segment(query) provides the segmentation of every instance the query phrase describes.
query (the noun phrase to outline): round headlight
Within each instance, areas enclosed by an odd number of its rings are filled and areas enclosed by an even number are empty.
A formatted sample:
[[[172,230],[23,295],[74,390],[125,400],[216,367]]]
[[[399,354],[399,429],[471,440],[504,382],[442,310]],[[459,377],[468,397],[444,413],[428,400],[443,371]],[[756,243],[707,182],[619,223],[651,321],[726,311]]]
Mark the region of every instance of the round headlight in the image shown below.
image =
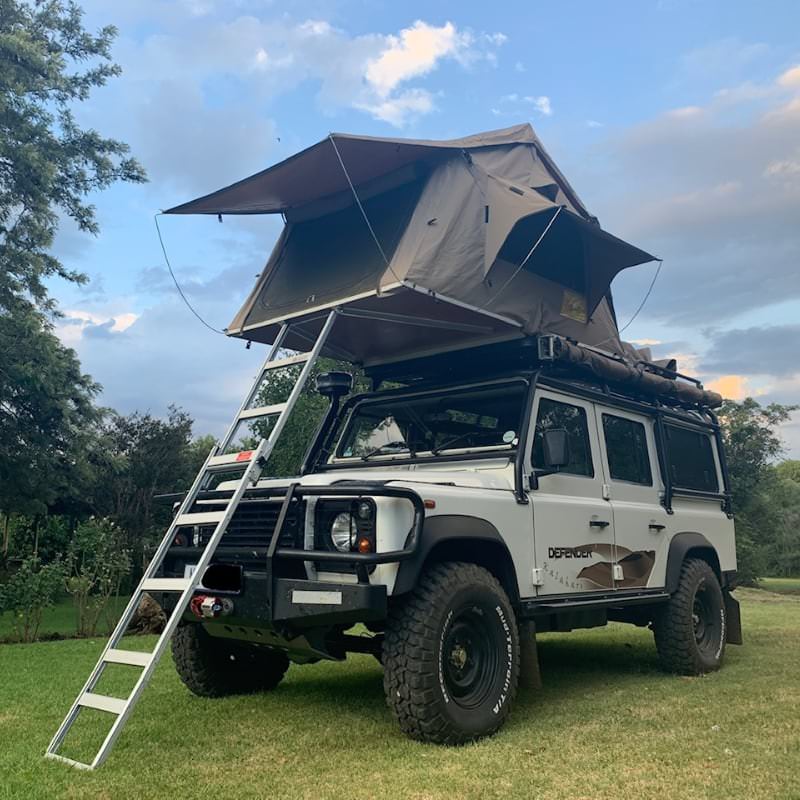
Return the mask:
[[[342,512],[335,517],[332,523],[330,533],[332,542],[335,548],[342,552],[349,552],[355,544],[357,535],[357,530],[354,518],[349,512]]]

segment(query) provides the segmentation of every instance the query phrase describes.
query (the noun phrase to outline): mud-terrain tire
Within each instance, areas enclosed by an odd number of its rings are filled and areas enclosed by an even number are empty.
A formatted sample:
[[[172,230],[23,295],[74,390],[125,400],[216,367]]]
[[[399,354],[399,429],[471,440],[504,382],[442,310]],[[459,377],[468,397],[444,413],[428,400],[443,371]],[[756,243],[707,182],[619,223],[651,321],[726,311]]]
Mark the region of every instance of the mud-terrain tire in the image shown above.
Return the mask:
[[[211,636],[200,624],[185,624],[178,627],[172,639],[172,655],[179,677],[191,692],[201,697],[219,697],[238,694],[248,694],[275,689],[289,667],[289,660],[284,653],[253,645]]]
[[[667,603],[660,607],[656,614],[653,625],[656,646],[662,668],[669,672],[685,675],[699,675],[719,669],[723,658],[726,641],[727,624],[725,603],[719,581],[709,564],[703,560],[690,558],[683,562],[677,588]]]
[[[512,607],[502,586],[490,572],[472,563],[449,562],[434,565],[423,574],[414,590],[391,609],[383,646],[384,686],[387,702],[403,731],[413,739],[439,744],[460,745],[495,733],[506,721],[517,690],[520,657],[518,628]]]

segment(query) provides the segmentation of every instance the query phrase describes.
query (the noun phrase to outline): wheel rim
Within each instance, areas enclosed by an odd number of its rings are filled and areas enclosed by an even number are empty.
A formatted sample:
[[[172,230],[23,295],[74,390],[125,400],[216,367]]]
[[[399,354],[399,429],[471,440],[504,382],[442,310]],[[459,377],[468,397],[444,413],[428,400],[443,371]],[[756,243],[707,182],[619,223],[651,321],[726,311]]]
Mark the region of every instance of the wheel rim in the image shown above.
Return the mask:
[[[715,619],[713,603],[709,592],[705,586],[699,586],[695,594],[692,614],[695,642],[699,648],[706,648],[711,645],[714,634],[714,623]]]
[[[464,708],[474,708],[484,701],[496,679],[499,668],[499,649],[484,614],[480,609],[472,607],[462,609],[454,615],[443,642],[441,657],[445,687],[455,703]]]

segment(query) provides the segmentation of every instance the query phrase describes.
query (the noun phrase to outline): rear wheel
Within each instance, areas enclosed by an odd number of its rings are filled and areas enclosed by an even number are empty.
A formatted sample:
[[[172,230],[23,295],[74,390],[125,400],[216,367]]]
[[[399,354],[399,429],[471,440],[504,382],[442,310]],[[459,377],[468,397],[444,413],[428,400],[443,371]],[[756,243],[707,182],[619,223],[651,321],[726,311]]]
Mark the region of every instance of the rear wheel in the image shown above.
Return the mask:
[[[716,670],[721,666],[726,640],[726,612],[723,594],[716,575],[708,563],[700,559],[687,559],[682,566],[678,587],[670,599],[658,612],[653,625],[656,645],[662,667],[668,671],[686,675],[697,675]]]
[[[404,732],[415,739],[444,744],[460,744],[493,734],[505,723],[516,692],[519,672],[519,637],[513,610],[503,588],[492,574],[477,565],[465,563],[444,563],[433,566],[421,578],[416,589],[391,613],[383,646],[384,684],[387,701]]]
[[[183,683],[196,695],[210,697],[252,693],[274,689],[282,679],[289,666],[289,660],[283,652],[224,638],[213,637],[199,624],[186,624],[178,627],[172,639],[172,653],[177,672]]]

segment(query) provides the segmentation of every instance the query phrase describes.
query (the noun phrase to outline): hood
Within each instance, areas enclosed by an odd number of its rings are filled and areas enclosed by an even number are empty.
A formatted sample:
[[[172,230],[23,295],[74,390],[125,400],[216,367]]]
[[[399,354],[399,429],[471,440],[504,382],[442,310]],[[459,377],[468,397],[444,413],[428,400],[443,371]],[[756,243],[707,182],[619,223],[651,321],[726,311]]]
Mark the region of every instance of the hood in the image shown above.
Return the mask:
[[[378,482],[406,486],[412,489],[426,486],[445,485],[453,485],[468,488],[481,488],[499,490],[513,490],[513,484],[496,469],[482,471],[474,469],[452,470],[430,470],[384,469],[373,468],[319,473],[304,476],[298,480],[302,486],[321,486],[332,485],[343,482],[358,483]],[[283,488],[289,485],[291,479],[261,479],[256,486],[260,488]],[[233,488],[235,481],[231,485],[221,484],[219,488]]]

